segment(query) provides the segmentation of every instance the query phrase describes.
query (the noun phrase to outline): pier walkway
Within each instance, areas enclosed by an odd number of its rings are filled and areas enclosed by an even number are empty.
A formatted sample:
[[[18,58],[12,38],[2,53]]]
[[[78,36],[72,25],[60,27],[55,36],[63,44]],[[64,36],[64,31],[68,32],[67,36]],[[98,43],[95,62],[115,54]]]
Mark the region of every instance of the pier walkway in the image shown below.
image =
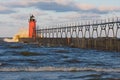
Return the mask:
[[[51,25],[51,28],[41,29],[36,30],[37,34],[37,39],[36,39],[40,44],[50,46],[70,46],[79,48],[88,49],[104,50],[111,51],[115,51],[120,52],[120,22],[120,18],[116,17],[117,18],[112,18],[101,20],[94,20],[81,22],[77,23],[65,24],[57,24],[56,27],[52,27]]]

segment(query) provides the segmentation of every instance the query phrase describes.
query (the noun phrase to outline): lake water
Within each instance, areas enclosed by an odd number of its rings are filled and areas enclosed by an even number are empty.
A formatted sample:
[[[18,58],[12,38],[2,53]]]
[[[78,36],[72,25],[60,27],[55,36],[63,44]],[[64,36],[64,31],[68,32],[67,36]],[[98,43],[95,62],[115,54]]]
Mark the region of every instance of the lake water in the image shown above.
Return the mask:
[[[118,52],[108,52],[93,50],[88,50],[76,48],[64,47],[47,47],[36,45],[31,44],[13,43],[0,42],[0,80],[120,80],[120,53]]]

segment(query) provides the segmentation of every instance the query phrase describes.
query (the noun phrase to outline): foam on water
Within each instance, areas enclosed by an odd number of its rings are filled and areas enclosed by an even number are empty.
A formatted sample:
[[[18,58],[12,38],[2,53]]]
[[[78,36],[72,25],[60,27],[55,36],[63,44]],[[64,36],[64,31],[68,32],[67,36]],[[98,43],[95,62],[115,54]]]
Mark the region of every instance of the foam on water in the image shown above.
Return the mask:
[[[8,42],[19,42],[17,41],[12,38],[13,39],[6,38],[4,39],[3,40],[3,41]]]
[[[87,50],[75,48],[63,47],[42,47],[37,45],[31,44],[11,43],[7,43],[5,42],[0,44],[0,80],[71,80],[69,79],[76,80],[86,80],[90,79],[91,80],[119,80],[120,78],[120,58],[119,56],[120,54],[115,52],[108,52],[92,50]],[[52,77],[47,77],[50,76]]]
[[[14,72],[19,71],[17,72],[21,71],[19,72],[23,71],[24,73],[24,71],[31,72],[38,72],[43,71],[44,72],[48,71],[49,72],[50,71],[55,72],[53,71],[67,72],[74,72],[87,71],[91,71],[104,72],[120,72],[120,68],[96,68],[82,67],[84,68],[80,67],[82,68],[76,67],[8,67],[10,68],[6,67],[2,67],[4,68],[0,68],[0,71],[7,71]]]
[[[19,38],[28,38],[28,29],[27,29],[23,27],[24,28],[19,29],[18,33],[15,34],[12,39],[7,38],[3,39],[3,41],[8,42],[19,42]]]

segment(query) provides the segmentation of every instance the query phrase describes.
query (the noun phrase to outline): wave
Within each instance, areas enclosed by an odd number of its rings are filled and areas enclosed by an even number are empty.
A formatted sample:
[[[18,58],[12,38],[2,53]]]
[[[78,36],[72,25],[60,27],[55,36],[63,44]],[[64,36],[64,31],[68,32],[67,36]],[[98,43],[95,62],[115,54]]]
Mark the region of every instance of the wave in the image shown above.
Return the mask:
[[[2,67],[4,68],[0,68],[0,71],[3,72],[8,71],[12,72],[16,72],[19,71],[17,72],[21,71],[34,72],[40,72],[40,71],[42,72],[49,71],[47,72],[52,71],[56,72],[54,71],[67,72],[74,72],[87,71],[91,71],[104,72],[120,72],[120,68],[91,68],[85,67],[81,68],[75,67]]]
[[[2,40],[5,42],[19,42],[17,41],[12,38],[13,39],[6,38]]]
[[[0,67],[2,64],[3,63],[0,63]]]

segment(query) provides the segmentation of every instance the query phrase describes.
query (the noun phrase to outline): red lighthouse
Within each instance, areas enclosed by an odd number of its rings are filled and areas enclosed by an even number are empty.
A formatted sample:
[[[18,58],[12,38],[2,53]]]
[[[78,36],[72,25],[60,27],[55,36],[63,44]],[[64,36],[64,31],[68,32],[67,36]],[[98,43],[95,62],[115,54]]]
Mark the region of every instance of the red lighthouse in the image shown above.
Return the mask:
[[[29,21],[29,38],[36,38],[36,21],[34,16],[32,15],[31,14]]]

